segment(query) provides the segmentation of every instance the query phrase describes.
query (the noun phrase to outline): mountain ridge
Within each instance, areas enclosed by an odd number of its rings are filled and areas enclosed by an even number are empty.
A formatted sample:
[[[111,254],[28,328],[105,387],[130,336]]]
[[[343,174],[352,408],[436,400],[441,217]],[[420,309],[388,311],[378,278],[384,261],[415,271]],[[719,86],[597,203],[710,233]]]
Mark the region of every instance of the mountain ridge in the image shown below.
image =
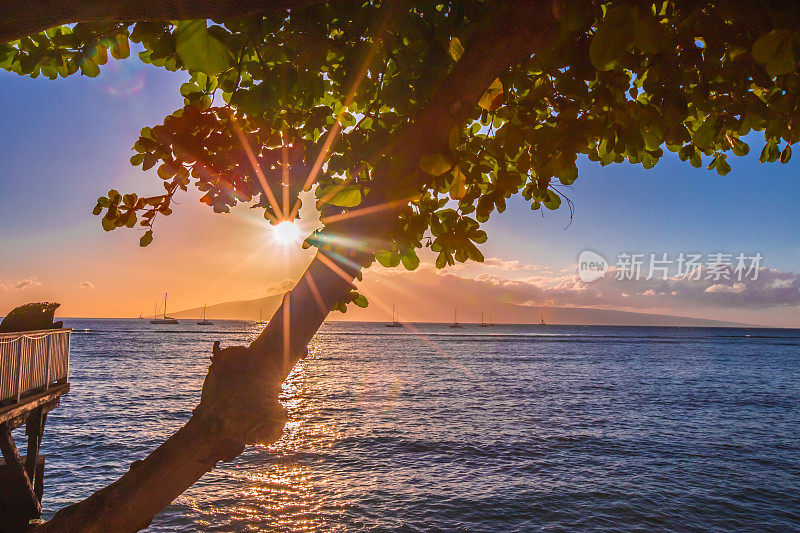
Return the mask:
[[[675,315],[634,312],[609,309],[545,306],[530,306],[496,301],[487,303],[486,308],[491,310],[490,314],[484,313],[486,319],[498,323],[514,324],[537,323],[542,319],[548,324],[571,325],[610,325],[706,327],[768,327],[765,326]],[[283,298],[283,293],[250,300],[241,300],[208,305],[206,312],[207,319],[257,320],[260,316],[267,321],[278,308]],[[407,317],[400,313],[400,321],[413,322],[447,323],[451,312],[450,303],[412,302],[403,302],[400,308],[415,309],[414,316]],[[336,312],[329,315],[328,320],[343,321],[381,322],[391,320],[391,307],[387,313],[371,304],[367,309],[351,307],[346,314]],[[184,319],[201,317],[203,307],[197,307],[169,313],[174,317]],[[459,321],[463,323],[477,323],[480,311],[471,312]]]

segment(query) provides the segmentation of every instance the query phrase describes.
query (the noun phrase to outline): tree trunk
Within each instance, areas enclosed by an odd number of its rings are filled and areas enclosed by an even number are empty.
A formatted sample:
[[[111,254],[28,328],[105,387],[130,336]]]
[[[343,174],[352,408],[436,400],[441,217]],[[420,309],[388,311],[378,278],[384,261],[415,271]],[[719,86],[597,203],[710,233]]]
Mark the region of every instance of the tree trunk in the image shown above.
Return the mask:
[[[297,361],[306,354],[306,347],[334,304],[348,292],[362,264],[367,263],[372,253],[332,241],[332,245],[321,249],[261,334],[248,347],[214,348],[211,365],[204,384],[200,403],[188,423],[145,459],[134,463],[128,473],[83,501],[61,510],[47,523],[37,527],[35,531],[134,531],[147,526],[153,517],[221,460],[232,460],[249,443],[271,443],[280,437],[287,416],[277,400],[281,384]],[[416,169],[421,155],[446,149],[448,134],[453,127],[462,126],[486,88],[511,65],[523,61],[549,40],[554,24],[550,3],[530,1],[513,8],[514,13],[504,13],[495,29],[471,38],[465,54],[442,84],[430,104],[395,140],[386,153],[403,155],[408,173]],[[381,240],[392,227],[402,206],[395,203],[393,207],[337,222],[326,227],[332,234],[347,238],[340,243],[356,242],[371,243]],[[390,200],[392,184],[387,176],[375,176],[375,184],[360,209],[385,205]]]
[[[268,15],[285,13],[286,10],[321,3],[326,0],[120,0],[4,0],[0,6],[0,44],[60,25],[81,22],[124,22],[180,20],[210,18],[218,20],[253,15]]]

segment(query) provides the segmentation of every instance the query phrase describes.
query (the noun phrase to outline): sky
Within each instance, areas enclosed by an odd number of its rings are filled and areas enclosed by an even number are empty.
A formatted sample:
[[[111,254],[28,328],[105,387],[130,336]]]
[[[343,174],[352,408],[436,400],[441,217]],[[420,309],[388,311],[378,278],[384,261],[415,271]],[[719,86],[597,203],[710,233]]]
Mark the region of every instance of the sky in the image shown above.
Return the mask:
[[[78,76],[56,80],[22,78],[0,71],[0,316],[25,301],[61,301],[60,317],[126,317],[153,314],[154,305],[169,291],[169,309],[176,310],[229,301],[253,299],[280,292],[299,279],[313,252],[276,244],[261,215],[242,206],[227,214],[214,214],[193,190],[181,196],[172,216],[158,220],[153,244],[143,249],[138,246],[139,230],[102,231],[99,218],[90,214],[97,198],[113,187],[121,192],[158,193],[161,179],[128,164],[140,128],[156,124],[182,104],[177,88],[187,75],[140,64],[134,59],[110,62],[97,79]],[[433,256],[422,253],[423,264],[416,273],[374,268],[366,273],[362,289],[377,303],[359,318],[386,320],[397,286],[452,287],[441,294],[473,318],[494,300],[530,306],[586,307],[678,315],[786,327],[800,327],[800,241],[797,234],[800,167],[796,158],[785,165],[758,163],[759,135],[752,135],[750,157],[729,157],[733,171],[724,178],[704,169],[694,169],[669,152],[652,171],[625,163],[603,167],[584,159],[579,160],[580,178],[563,192],[575,203],[573,219],[566,208],[553,212],[532,211],[522,198],[512,199],[506,212],[494,215],[486,226],[490,241],[480,247],[488,261],[484,265],[469,264],[438,271],[431,267]],[[585,249],[601,255],[609,269],[596,281],[581,281],[577,258]],[[681,253],[702,255],[700,280],[679,278],[675,262]],[[648,277],[650,254],[673,261],[665,281],[659,276]],[[732,270],[739,254],[750,261],[759,256],[757,267],[738,280]],[[630,274],[624,255],[643,254],[640,279],[616,279]],[[726,278],[715,279],[708,262],[733,262]],[[305,230],[314,229],[313,202],[305,202]],[[450,320],[450,305],[438,315],[424,319]],[[417,319],[414,309],[403,309],[405,320]]]

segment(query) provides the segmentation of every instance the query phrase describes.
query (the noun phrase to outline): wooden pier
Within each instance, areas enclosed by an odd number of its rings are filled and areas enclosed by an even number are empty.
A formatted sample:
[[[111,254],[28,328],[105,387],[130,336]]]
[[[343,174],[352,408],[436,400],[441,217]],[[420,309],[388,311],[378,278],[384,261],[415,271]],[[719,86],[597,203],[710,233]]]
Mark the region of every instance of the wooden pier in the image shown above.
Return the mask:
[[[61,396],[69,390],[68,372],[69,366],[70,329],[49,329],[14,333],[0,333],[0,447],[4,461],[0,463],[0,531],[14,531],[42,515],[41,502],[43,487],[44,456],[38,455],[48,412],[58,406]],[[27,438],[26,456],[21,456],[15,443],[12,431],[24,425]]]

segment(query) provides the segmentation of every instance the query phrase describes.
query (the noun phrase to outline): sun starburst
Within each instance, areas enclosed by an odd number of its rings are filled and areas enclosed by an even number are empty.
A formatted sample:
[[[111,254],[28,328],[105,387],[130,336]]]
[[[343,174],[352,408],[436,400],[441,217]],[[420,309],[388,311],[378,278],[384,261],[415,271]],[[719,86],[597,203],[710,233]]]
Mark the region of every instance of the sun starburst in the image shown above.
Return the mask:
[[[270,225],[271,235],[274,241],[284,246],[287,246],[298,243],[302,237],[299,225],[291,221],[284,221],[274,225]]]

